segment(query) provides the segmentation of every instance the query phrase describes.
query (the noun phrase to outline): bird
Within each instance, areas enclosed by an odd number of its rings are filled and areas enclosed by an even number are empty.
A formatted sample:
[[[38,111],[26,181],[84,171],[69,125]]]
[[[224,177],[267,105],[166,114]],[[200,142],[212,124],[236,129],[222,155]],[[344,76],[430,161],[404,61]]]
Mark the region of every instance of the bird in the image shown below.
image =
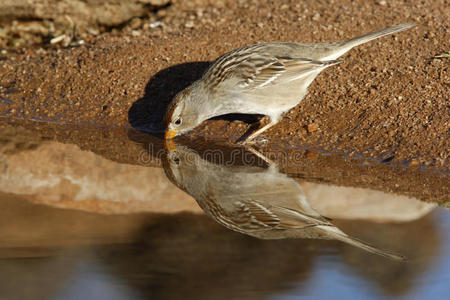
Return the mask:
[[[337,59],[354,47],[378,38],[406,30],[416,25],[412,23],[405,23],[379,30],[344,41],[312,44],[307,44],[288,42],[266,42],[235,49],[219,57],[205,72],[202,77],[180,92],[174,97],[168,107],[165,117],[165,139],[171,139],[178,135],[186,134],[204,121],[213,117],[232,113],[265,115],[269,117],[269,123],[263,126],[249,135],[245,134],[239,141],[243,143],[250,142],[263,132],[279,122],[282,118],[283,114],[300,103],[307,93],[308,87],[320,72],[329,67],[343,62]]]
[[[279,166],[253,148],[242,147],[229,150],[220,149],[208,149],[203,152],[173,142],[162,161],[164,170],[169,180],[194,198],[205,213],[220,224],[231,230],[262,239],[310,238],[338,240],[352,245],[378,255],[399,261],[404,260],[403,256],[379,249],[348,235],[331,223],[331,219],[321,215],[311,206],[298,182],[279,171]],[[263,167],[249,163],[257,161],[257,157],[262,158],[269,167]],[[241,165],[236,163],[239,157],[243,158]]]

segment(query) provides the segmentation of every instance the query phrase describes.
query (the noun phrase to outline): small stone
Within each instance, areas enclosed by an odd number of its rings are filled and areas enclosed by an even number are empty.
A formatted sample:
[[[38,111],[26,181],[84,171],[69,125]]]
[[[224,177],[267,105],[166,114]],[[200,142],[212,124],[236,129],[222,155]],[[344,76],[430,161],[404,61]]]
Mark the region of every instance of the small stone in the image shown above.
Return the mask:
[[[142,21],[140,18],[133,18],[130,23],[130,27],[133,29],[137,29],[141,27]]]
[[[380,0],[382,1],[378,1],[377,4],[382,6],[386,6],[387,2],[384,0]]]
[[[67,35],[63,34],[62,35],[55,37],[50,40],[50,44],[56,44],[63,41],[66,37],[66,36]]]
[[[321,15],[318,13],[314,14],[314,16],[312,18],[312,20],[317,21],[320,19]]]
[[[317,131],[319,127],[317,124],[313,123],[309,124],[307,126],[307,131],[310,133]]]
[[[162,22],[161,21],[157,21],[153,23],[151,23],[148,25],[150,29],[156,28],[157,27],[162,26]]]
[[[194,26],[194,22],[191,20],[187,22],[186,21],[185,26],[187,28],[193,28]]]
[[[166,16],[167,14],[167,10],[163,9],[157,11],[157,16],[162,18]]]
[[[196,12],[197,17],[199,17],[199,18],[203,16],[203,10],[201,9],[197,9]]]
[[[412,159],[414,160],[412,160],[407,164],[411,167],[414,167],[419,165],[420,164],[418,160]]]

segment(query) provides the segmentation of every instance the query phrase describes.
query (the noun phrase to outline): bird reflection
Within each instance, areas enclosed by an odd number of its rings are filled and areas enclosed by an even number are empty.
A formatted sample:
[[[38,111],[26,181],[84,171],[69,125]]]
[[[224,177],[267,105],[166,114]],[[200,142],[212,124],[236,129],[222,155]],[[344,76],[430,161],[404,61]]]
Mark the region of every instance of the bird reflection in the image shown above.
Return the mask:
[[[306,198],[300,185],[293,179],[280,172],[277,165],[252,148],[217,149],[214,155],[210,155],[191,149],[184,145],[171,144],[167,148],[167,154],[163,164],[167,176],[173,183],[196,199],[199,205],[205,213],[224,226],[235,231],[262,239],[308,238],[338,240],[379,255],[396,260],[403,260],[404,257],[379,249],[346,234],[331,223],[329,218],[323,216],[313,209]],[[247,163],[250,151],[253,155],[253,161],[258,158],[264,160],[269,166],[265,168]],[[233,155],[228,154],[234,151]],[[228,159],[223,158],[228,155]]]

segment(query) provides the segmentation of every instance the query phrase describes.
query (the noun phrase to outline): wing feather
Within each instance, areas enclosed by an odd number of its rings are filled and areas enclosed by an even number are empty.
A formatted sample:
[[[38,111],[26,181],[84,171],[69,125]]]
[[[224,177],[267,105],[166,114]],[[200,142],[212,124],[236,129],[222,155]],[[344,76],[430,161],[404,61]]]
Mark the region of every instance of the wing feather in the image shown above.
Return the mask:
[[[325,218],[306,215],[294,210],[278,206],[273,206],[267,207],[256,201],[252,200],[250,201],[237,201],[235,205],[237,209],[235,214],[230,216],[234,224],[239,228],[248,231],[254,231],[272,229],[296,229],[314,226],[323,225],[327,226],[331,224]]]
[[[274,56],[264,51],[264,44],[258,44],[232,51],[217,59],[206,73],[203,78],[207,84],[213,88],[232,80],[235,87],[241,89],[258,89],[266,87],[291,82],[289,81],[297,80],[319,70],[341,62],[340,60],[321,61],[287,55],[281,56]]]
[[[236,209],[236,213],[232,217],[235,224],[239,227],[246,230],[258,230],[267,229],[275,227],[280,223],[280,219],[273,213],[268,209],[259,203],[255,201],[248,201],[244,202],[238,201],[235,203]]]

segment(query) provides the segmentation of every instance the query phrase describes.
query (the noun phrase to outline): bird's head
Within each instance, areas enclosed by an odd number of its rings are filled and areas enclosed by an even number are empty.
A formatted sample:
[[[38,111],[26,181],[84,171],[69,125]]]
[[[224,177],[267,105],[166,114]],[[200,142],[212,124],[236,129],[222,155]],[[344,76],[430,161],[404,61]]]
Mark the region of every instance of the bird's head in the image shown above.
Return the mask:
[[[199,111],[200,103],[195,103],[194,98],[193,88],[192,86],[185,89],[176,95],[172,101],[166,114],[165,119],[166,128],[165,135],[165,139],[171,139],[176,136],[184,134],[190,131],[197,126],[203,121],[201,118],[201,111]]]
[[[170,143],[170,147],[166,147],[165,155],[162,158],[162,165],[165,172],[170,181],[180,188],[191,194],[198,188],[198,181],[199,175],[208,171],[205,169],[203,161],[196,150],[191,149],[186,146],[179,144],[172,140]]]

